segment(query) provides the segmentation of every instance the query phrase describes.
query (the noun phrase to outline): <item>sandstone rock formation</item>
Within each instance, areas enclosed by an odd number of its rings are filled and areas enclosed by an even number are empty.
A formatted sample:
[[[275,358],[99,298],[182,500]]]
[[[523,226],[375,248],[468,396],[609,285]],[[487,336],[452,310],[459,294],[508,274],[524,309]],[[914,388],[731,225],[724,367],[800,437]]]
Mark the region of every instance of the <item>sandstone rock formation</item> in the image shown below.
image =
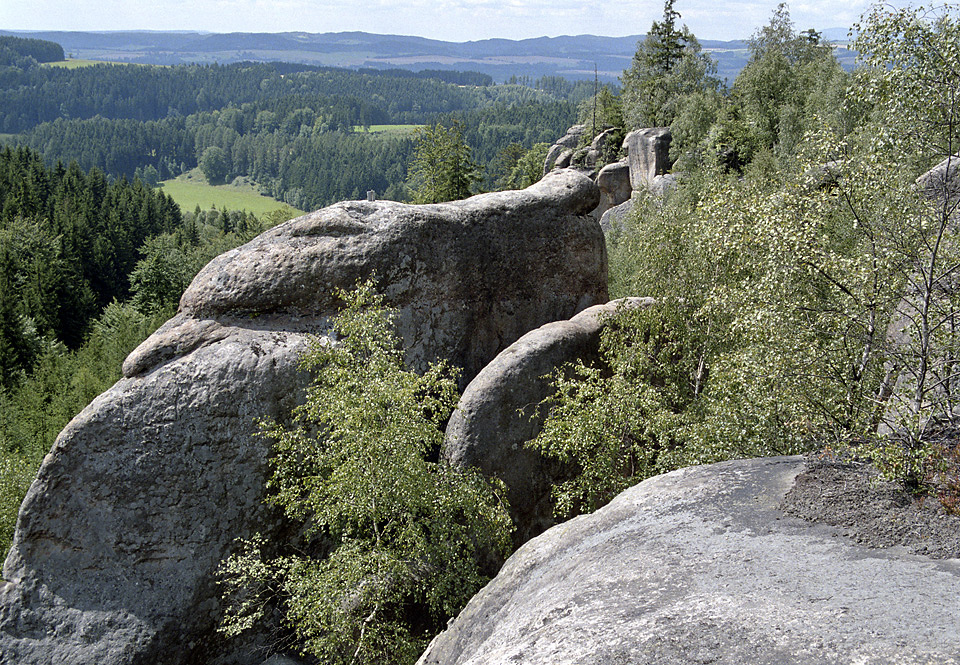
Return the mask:
[[[375,275],[389,304],[400,309],[398,322],[411,365],[423,369],[428,362],[443,358],[462,368],[464,386],[498,352],[530,329],[606,300],[606,259],[600,234],[584,216],[596,206],[600,194],[590,179],[571,171],[557,171],[526,190],[485,194],[454,203],[414,206],[392,202],[347,201],[273,228],[242,247],[219,256],[199,273],[182,297],[179,314],[125,361],[125,375],[136,375],[168,357],[188,352],[194,345],[218,335],[218,321],[223,315],[309,317],[334,312],[337,306],[331,291]]]
[[[599,155],[609,148],[612,141],[617,135],[619,130],[616,128],[611,127],[604,129],[594,137],[590,144],[590,150],[595,152]],[[615,148],[619,148],[619,146],[614,146]]]
[[[488,194],[449,204],[410,206],[389,202],[347,202],[292,220],[215,259],[198,275],[181,300],[180,312],[127,359],[122,380],[93,402],[63,430],[24,501],[0,591],[0,661],[3,665],[53,663],[111,665],[262,662],[263,654],[239,652],[210,633],[221,610],[211,574],[231,550],[233,539],[259,531],[274,537],[283,526],[262,503],[268,442],[255,436],[254,417],[281,417],[300,399],[305,381],[296,364],[310,333],[322,333],[337,306],[330,294],[334,287],[351,287],[359,279],[375,275],[389,304],[399,310],[399,328],[414,366],[442,357],[462,368],[464,384],[501,350],[529,330],[606,300],[606,261],[602,235],[595,221],[584,216],[598,204],[599,192],[588,178],[572,172],[557,172],[525,191]]]
[[[220,641],[204,639],[218,616],[217,592],[211,574],[237,536],[249,536],[252,530],[276,532],[280,521],[262,505],[268,442],[254,436],[256,417],[280,417],[296,404],[304,384],[296,365],[308,337],[281,325],[237,324],[220,327],[221,339],[205,340],[203,346],[138,378],[125,378],[99,397],[67,426],[46,458],[21,510],[13,546],[3,569],[6,582],[0,589],[0,661],[5,665],[51,663],[168,663],[209,662]]]
[[[630,200],[633,191],[630,178],[629,164],[627,160],[622,160],[603,167],[596,176],[596,183],[601,193],[600,202],[594,213],[599,219],[610,209]]]
[[[669,148],[671,140],[671,133],[669,127],[640,129],[630,132],[624,140],[624,146],[629,164],[632,189],[636,191],[648,186],[653,182],[655,177],[667,173],[670,167],[669,154]]]
[[[570,168],[591,174],[601,192],[600,203],[591,214],[600,222],[609,210],[630,201],[633,192],[644,191],[661,198],[676,185],[676,176],[668,172],[670,168],[669,152],[671,133],[669,128],[651,128],[636,130],[627,134],[622,143],[622,148],[628,157],[618,162],[609,163],[597,170],[601,155],[606,159],[616,159],[616,152],[610,150],[610,141],[622,131],[614,128],[606,129],[595,137],[588,148],[577,148],[587,129],[585,125],[574,125],[549,151],[544,164],[544,174],[552,170]],[[626,214],[626,208],[621,208],[617,215],[621,217]],[[610,227],[609,220],[603,230],[608,231]]]
[[[525,443],[536,437],[542,427],[546,413],[537,414],[537,405],[552,392],[548,375],[554,370],[579,359],[589,363],[599,360],[600,334],[608,319],[620,307],[647,307],[654,302],[648,298],[629,298],[591,307],[569,320],[550,323],[526,334],[502,352],[476,376],[466,389],[447,427],[442,455],[456,465],[479,468],[485,475],[499,477],[506,484],[512,516],[517,527],[514,538],[517,544],[525,542],[554,524],[551,488],[561,470],[538,453],[525,447]]]
[[[569,166],[573,155],[586,131],[586,125],[574,125],[568,129],[566,134],[557,141],[549,150],[544,162],[544,176],[556,168],[562,169]]]
[[[930,198],[936,200],[950,199],[955,200],[960,194],[960,155],[953,155],[943,160],[927,172],[918,178],[917,183]]]
[[[612,232],[616,234],[622,230],[624,219],[633,211],[634,203],[632,199],[611,208],[604,212],[600,219],[600,226],[605,235]]]
[[[672,189],[676,186],[677,180],[677,175],[672,173],[668,173],[655,176],[647,186],[648,192],[654,196],[662,198]]]
[[[907,553],[902,548],[868,549],[847,538],[839,529],[786,516],[777,507],[805,465],[800,457],[738,461],[685,469],[650,479],[626,491],[600,511],[554,527],[518,550],[491,583],[475,596],[448,629],[435,639],[420,660],[419,665],[497,665],[514,662],[532,665],[565,663],[686,665],[690,663],[826,665],[906,663],[940,665],[960,662],[960,635],[956,615],[956,599],[960,593],[960,559],[935,560]]]

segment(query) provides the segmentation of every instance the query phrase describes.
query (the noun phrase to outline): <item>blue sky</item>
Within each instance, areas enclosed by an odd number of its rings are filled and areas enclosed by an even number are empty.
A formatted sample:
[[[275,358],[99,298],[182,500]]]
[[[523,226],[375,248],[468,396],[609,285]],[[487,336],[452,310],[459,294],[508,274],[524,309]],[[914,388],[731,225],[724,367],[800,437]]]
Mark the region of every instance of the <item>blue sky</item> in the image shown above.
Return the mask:
[[[361,31],[388,34],[414,35],[450,41],[468,41],[496,37],[512,39],[546,36],[586,34],[621,36],[644,33],[662,14],[663,0],[622,0],[611,2],[572,0],[0,0],[0,29],[23,30],[122,30],[126,29],[197,30],[216,32],[320,32]],[[735,39],[748,37],[757,27],[768,22],[777,1],[725,0],[677,0],[675,6],[685,23],[701,39]],[[848,27],[871,5],[868,0],[809,0],[790,4],[790,12],[797,29]],[[895,0],[891,4],[902,6],[908,3]]]

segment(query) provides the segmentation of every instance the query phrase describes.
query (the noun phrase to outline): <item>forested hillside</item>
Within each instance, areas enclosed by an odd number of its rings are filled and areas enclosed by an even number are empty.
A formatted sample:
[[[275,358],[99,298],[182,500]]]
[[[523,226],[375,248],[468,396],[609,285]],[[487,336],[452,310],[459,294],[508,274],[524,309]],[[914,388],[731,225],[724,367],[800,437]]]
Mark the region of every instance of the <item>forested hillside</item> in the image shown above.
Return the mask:
[[[482,167],[489,168],[499,150],[514,142],[527,148],[560,135],[575,119],[575,103],[592,93],[590,84],[561,84],[553,77],[528,84],[492,86],[488,76],[472,73],[345,70],[278,63],[241,63],[227,66],[125,67],[103,65],[76,69],[7,66],[0,68],[0,133],[15,135],[10,140],[41,152],[46,160],[77,161],[83,170],[95,167],[114,177],[155,169],[160,179],[170,179],[201,164],[205,154],[219,165],[214,174],[222,181],[245,175],[259,184],[263,192],[301,209],[311,209],[373,190],[388,198],[402,199],[413,145],[409,137],[367,134],[373,125],[415,125],[458,118],[467,126],[466,137]]]
[[[61,61],[65,58],[63,49],[59,44],[44,40],[0,35],[0,66],[11,66],[20,68],[29,67],[34,64]]]
[[[126,299],[130,294],[129,275],[140,258],[139,248],[148,237],[174,231],[181,223],[181,212],[169,197],[136,181],[131,183],[122,178],[111,183],[98,168],[85,173],[75,164],[47,169],[38,154],[24,148],[0,150],[0,227],[5,235],[0,268],[0,309],[5,325],[0,338],[17,340],[0,355],[0,383],[10,386],[17,371],[30,366],[29,348],[24,332],[16,333],[10,327],[18,318],[31,320],[39,337],[51,335],[74,348],[84,339],[90,320],[112,301]]]

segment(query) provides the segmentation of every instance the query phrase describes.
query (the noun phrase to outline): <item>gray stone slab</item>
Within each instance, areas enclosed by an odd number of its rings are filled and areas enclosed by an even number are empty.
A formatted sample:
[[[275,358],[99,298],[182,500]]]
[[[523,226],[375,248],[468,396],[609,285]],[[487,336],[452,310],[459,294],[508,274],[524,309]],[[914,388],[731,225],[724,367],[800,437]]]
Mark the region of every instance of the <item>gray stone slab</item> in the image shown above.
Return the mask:
[[[788,663],[813,665],[948,664],[960,663],[960,560],[911,555],[904,548],[871,549],[857,545],[834,528],[785,516],[777,507],[805,465],[800,457],[739,461],[686,469],[652,478],[624,492],[602,510],[554,527],[521,548],[419,660],[419,664],[472,665],[513,663],[562,665],[576,663],[686,665],[692,663],[771,665]]]

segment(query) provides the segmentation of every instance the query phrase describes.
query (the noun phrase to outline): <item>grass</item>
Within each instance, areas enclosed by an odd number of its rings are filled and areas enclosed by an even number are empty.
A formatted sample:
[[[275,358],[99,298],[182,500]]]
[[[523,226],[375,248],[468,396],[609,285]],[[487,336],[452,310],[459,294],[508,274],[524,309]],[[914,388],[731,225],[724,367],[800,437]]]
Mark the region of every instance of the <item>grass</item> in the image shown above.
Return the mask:
[[[416,130],[425,125],[370,125],[368,132],[371,134],[381,135],[384,137],[405,137],[412,136]],[[352,129],[357,132],[365,132],[363,126],[357,126]]]
[[[192,211],[198,206],[202,209],[218,208],[239,211],[244,210],[259,216],[289,206],[272,198],[260,194],[256,186],[250,182],[239,178],[231,184],[223,185],[210,185],[197,168],[187,173],[162,183],[162,190],[174,199],[183,211]],[[293,209],[296,214],[303,214],[304,211]]]
[[[120,62],[99,60],[77,59],[70,59],[62,61],[45,63],[41,66],[65,68],[68,69],[75,69],[92,66],[109,64],[110,65],[115,65],[154,66],[163,66],[161,65],[148,65],[137,63]]]

